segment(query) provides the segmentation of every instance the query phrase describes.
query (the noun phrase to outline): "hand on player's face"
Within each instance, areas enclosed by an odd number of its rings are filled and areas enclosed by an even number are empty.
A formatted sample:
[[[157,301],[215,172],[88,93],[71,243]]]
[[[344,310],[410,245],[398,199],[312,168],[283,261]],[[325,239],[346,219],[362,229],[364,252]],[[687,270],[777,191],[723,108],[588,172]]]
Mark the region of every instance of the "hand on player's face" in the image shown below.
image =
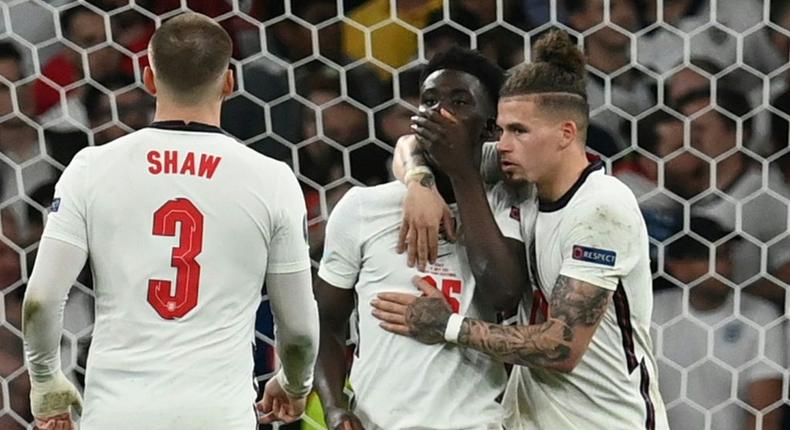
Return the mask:
[[[428,108],[421,106],[417,115],[411,117],[413,130],[424,146],[430,159],[447,175],[451,176],[477,170],[474,164],[475,152],[478,148],[475,141],[480,138],[480,130],[482,130],[483,118],[478,115],[458,115],[438,104],[436,108]]]
[[[444,334],[449,317],[452,312],[451,307],[440,291],[419,277],[414,277],[412,282],[423,293],[423,297],[405,293],[381,293],[370,303],[374,308],[372,314],[381,321],[380,326],[386,330],[396,334],[412,337],[423,343],[430,344],[444,342]]]

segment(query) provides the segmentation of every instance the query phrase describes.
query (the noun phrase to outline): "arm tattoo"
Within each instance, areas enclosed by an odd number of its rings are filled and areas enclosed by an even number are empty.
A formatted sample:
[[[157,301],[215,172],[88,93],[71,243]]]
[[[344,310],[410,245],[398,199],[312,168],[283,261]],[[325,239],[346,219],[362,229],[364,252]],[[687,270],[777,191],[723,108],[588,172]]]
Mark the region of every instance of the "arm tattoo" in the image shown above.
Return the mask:
[[[566,360],[571,357],[576,327],[589,327],[597,325],[607,309],[611,292],[607,290],[570,278],[559,276],[551,295],[548,321],[541,324],[523,326],[503,326],[466,318],[463,322],[459,338],[459,343],[484,352],[504,362],[533,367],[550,367]]]
[[[571,327],[578,325],[591,326],[597,324],[608,307],[610,291],[573,279],[563,276],[559,276],[555,284],[550,300],[550,311],[553,317],[564,321]]]
[[[444,341],[444,334],[448,320],[452,311],[447,303],[442,298],[436,298],[420,297],[407,307],[405,315],[406,323],[414,337],[422,343],[431,344],[439,343]]]
[[[545,367],[554,362],[562,361],[569,357],[571,348],[572,330],[562,321],[555,319],[551,319],[543,324],[522,326],[504,326],[467,318],[463,321],[459,337],[459,344],[468,346],[486,353],[501,361],[521,365],[530,366]]]
[[[435,178],[433,174],[426,174],[421,177],[421,178],[419,182],[420,185],[426,188],[432,188],[435,184]]]

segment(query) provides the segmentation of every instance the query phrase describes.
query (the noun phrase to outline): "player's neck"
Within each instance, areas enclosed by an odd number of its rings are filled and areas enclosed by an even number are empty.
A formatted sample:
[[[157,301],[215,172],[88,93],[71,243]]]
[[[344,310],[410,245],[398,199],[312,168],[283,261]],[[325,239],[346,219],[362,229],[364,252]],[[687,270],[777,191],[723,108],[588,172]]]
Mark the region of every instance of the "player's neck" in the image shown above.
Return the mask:
[[[579,155],[574,153],[573,156],[568,157],[556,168],[551,176],[537,183],[538,196],[541,201],[550,202],[556,202],[566,194],[573,186],[582,174],[589,164],[589,162],[584,154]]]
[[[197,106],[187,106],[164,102],[157,100],[154,122],[165,121],[182,121],[186,123],[196,122],[219,127],[220,125],[220,109],[221,105],[218,103],[213,104],[209,103]]]

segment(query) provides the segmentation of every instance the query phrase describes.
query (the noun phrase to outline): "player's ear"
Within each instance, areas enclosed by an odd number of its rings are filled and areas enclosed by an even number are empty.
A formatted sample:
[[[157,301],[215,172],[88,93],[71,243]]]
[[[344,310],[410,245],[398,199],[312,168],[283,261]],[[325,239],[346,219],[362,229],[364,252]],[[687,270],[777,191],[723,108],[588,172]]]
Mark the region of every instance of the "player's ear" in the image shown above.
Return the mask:
[[[571,120],[566,120],[560,123],[559,130],[561,144],[560,145],[563,149],[575,142],[578,132],[577,126],[575,121]]]
[[[232,69],[229,69],[225,72],[224,79],[222,95],[224,96],[228,96],[232,94],[234,89],[235,83],[235,79],[234,74]]]
[[[152,95],[156,96],[157,90],[153,71],[150,66],[145,66],[143,73],[143,82],[146,89]]]

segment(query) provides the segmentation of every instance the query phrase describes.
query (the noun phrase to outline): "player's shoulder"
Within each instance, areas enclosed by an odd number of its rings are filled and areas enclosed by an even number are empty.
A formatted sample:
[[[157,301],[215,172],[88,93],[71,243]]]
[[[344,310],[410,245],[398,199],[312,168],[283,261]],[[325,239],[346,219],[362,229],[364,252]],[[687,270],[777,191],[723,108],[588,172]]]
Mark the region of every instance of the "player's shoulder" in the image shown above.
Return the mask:
[[[390,204],[397,204],[399,208],[406,191],[405,185],[398,181],[392,181],[390,182],[373,186],[354,186],[348,190],[338,203],[342,202],[349,204],[361,205],[364,207],[375,207],[382,208]]]
[[[602,167],[591,172],[580,188],[578,193],[571,200],[569,206],[572,212],[587,217],[593,214],[597,217],[619,220],[637,218],[641,218],[638,201],[631,190],[621,181],[615,177],[605,173]]]

